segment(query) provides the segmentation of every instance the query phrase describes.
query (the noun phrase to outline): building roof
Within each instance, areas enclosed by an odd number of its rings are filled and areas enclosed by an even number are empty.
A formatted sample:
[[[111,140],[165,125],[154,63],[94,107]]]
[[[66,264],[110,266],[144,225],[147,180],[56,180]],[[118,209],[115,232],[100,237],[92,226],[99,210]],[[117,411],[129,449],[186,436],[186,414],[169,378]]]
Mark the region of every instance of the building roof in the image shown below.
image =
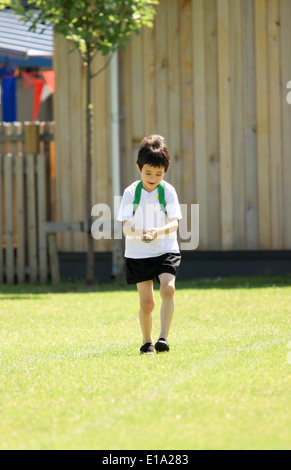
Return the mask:
[[[30,23],[19,22],[20,16],[14,14],[11,10],[5,9],[7,10],[0,10],[0,60],[9,58],[14,65],[31,66],[52,65],[53,49],[53,29],[51,25],[47,26],[37,26],[36,32],[29,31]]]

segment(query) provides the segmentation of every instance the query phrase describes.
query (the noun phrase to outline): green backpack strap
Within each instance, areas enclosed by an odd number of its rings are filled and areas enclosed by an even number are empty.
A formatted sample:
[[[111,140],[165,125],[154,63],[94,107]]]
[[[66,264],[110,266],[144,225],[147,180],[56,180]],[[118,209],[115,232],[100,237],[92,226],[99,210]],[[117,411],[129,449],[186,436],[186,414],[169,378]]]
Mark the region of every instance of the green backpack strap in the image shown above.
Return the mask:
[[[167,214],[166,207],[165,194],[165,190],[164,185],[161,181],[158,186],[158,197],[161,209],[162,209],[165,214]],[[134,216],[140,202],[142,190],[142,179],[137,185],[136,187],[134,199],[133,204],[133,216]]]
[[[165,192],[165,188],[163,183],[161,181],[158,186],[158,195],[160,206],[162,210],[166,215],[167,213],[166,209]]]
[[[142,187],[142,180],[140,180],[140,181],[137,185],[135,192],[135,194],[133,204],[133,216],[134,216],[137,209],[139,205],[141,197]]]

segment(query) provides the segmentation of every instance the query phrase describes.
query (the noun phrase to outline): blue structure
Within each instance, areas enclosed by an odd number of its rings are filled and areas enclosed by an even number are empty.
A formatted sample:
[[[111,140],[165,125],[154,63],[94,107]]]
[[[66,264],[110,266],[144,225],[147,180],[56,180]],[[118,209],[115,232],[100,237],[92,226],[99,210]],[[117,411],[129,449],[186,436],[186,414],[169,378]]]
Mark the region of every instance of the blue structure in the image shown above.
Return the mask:
[[[11,10],[0,10],[0,62],[8,66],[29,67],[52,67],[53,49],[53,30],[52,26],[37,26],[36,32],[29,31],[30,23],[21,22],[19,16],[14,14]]]
[[[53,50],[53,30],[52,26],[38,26],[35,32],[29,31],[30,23],[24,23],[19,15],[15,15],[12,10],[7,9],[5,10],[0,10],[0,62],[1,94],[2,120],[6,122],[12,122],[17,120],[17,103],[16,94],[17,92],[15,70],[16,67],[26,69],[31,67],[36,68],[44,67],[47,68],[52,68]]]

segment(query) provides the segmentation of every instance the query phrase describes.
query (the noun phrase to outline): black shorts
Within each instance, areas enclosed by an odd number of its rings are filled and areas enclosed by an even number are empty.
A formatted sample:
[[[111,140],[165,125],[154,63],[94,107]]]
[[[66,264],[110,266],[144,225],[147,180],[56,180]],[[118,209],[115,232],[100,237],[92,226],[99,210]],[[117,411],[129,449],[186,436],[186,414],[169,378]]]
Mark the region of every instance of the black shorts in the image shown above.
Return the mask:
[[[134,284],[145,281],[157,279],[159,283],[159,279],[158,276],[163,273],[168,273],[172,274],[176,277],[181,260],[181,253],[167,253],[157,257],[137,259],[130,258],[126,258],[126,278],[128,284]]]

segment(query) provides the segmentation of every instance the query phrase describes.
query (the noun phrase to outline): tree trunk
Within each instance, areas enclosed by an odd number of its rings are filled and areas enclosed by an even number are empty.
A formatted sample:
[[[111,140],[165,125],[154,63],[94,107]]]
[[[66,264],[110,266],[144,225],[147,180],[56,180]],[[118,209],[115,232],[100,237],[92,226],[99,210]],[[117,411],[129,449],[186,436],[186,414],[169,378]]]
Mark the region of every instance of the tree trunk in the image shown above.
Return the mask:
[[[86,89],[86,207],[88,224],[87,237],[88,246],[87,253],[87,262],[86,279],[87,285],[93,285],[95,278],[94,246],[93,238],[91,234],[92,218],[91,214],[92,206],[92,120],[93,112],[91,100],[91,58],[88,51],[87,58]]]

